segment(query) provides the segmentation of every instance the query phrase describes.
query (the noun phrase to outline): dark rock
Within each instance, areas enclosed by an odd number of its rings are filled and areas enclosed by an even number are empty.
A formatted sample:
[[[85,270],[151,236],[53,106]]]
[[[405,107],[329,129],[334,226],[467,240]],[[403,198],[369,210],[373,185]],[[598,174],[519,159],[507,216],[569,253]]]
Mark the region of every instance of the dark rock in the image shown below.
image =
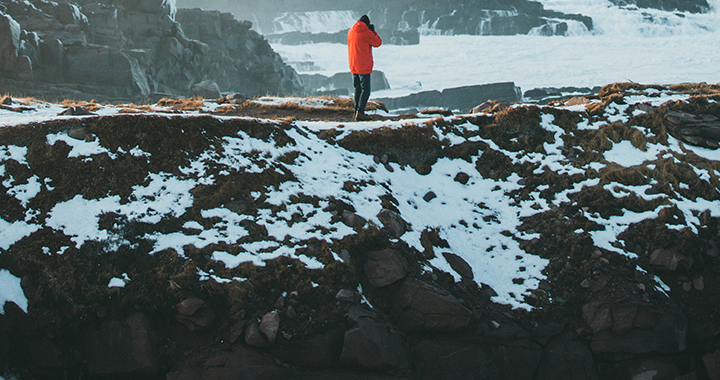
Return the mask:
[[[92,135],[86,127],[82,126],[73,128],[69,131],[68,132],[68,136],[74,139],[84,141],[93,141],[94,139]]]
[[[199,299],[189,299],[178,304],[178,314],[176,314],[176,320],[186,326],[191,331],[202,330],[211,326],[216,318],[215,312],[203,303],[199,305]],[[187,300],[187,305],[179,306],[186,302]],[[192,314],[184,314],[184,313],[192,312]]]
[[[287,317],[292,319],[297,317],[297,314],[293,306],[292,305],[287,307],[286,313]]]
[[[84,345],[87,362],[87,373],[92,376],[97,376],[117,374],[147,374],[156,373],[162,368],[158,353],[157,334],[144,314],[137,313],[122,321],[111,321],[103,323],[99,329],[87,331],[84,337]]]
[[[463,172],[460,172],[455,176],[454,181],[458,182],[464,185],[469,181],[469,176],[468,174]]]
[[[464,278],[473,280],[474,276],[472,268],[463,258],[455,254],[448,252],[443,252],[442,254],[447,261],[450,266],[454,270]]]
[[[408,277],[396,291],[391,300],[392,314],[397,318],[397,326],[404,331],[456,331],[467,327],[470,320],[471,312],[462,305],[459,301],[448,292]]]
[[[90,112],[83,107],[79,106],[71,106],[65,110],[60,113],[60,115],[73,116],[81,116],[94,115],[96,114]]]
[[[359,300],[359,295],[355,292],[351,290],[345,289],[341,289],[336,295],[336,299],[346,302],[358,302]]]
[[[357,319],[358,326],[345,332],[343,347],[340,359],[340,363],[347,366],[365,368],[375,370],[403,369],[409,367],[409,357],[400,334],[390,330],[389,326],[370,317],[361,317]]]
[[[504,83],[499,83],[469,86],[445,89],[441,92],[435,91],[428,91],[412,94],[404,97],[396,98],[382,98],[377,100],[384,103],[388,109],[440,107],[450,109],[458,109],[462,112],[467,112],[474,108],[480,102],[484,102],[488,100],[503,100],[509,102],[518,102],[522,100],[522,94],[519,88],[515,86],[511,81]]]
[[[650,379],[673,379],[678,380],[678,368],[672,363],[654,359],[649,359],[644,361],[635,367],[630,369],[630,372],[633,380]]]
[[[586,323],[591,327],[593,334],[591,341],[591,348],[593,352],[617,352],[640,353],[656,352],[667,353],[682,351],[686,348],[687,319],[676,306],[662,307],[644,304],[638,304],[625,301],[613,301],[601,296],[596,300],[583,305],[583,315]]]
[[[434,192],[430,191],[423,196],[423,200],[427,202],[428,202],[437,197],[437,196]]]
[[[339,364],[345,333],[344,325],[332,328],[328,329],[320,335],[315,336],[299,340],[294,339],[284,343],[281,347],[273,351],[273,355],[290,364],[305,367],[319,368],[328,367],[333,367]]]
[[[352,228],[362,228],[368,222],[363,218],[356,214],[346,210],[344,210],[342,214],[342,222],[346,225]]]
[[[371,285],[375,287],[384,287],[404,278],[409,272],[409,266],[406,260],[400,252],[391,249],[387,249],[382,251],[372,251],[367,253],[365,258],[364,271],[367,278]]]
[[[684,112],[672,110],[667,110],[665,117],[665,125],[669,133],[680,140],[691,145],[701,146],[705,148],[716,149],[720,146],[720,121],[716,116],[708,114],[702,115],[696,115]]]
[[[590,350],[584,343],[573,339],[567,334],[548,344],[546,348],[535,379],[540,380],[597,380],[599,378],[595,371],[593,361],[593,356]]]
[[[185,97],[193,84],[205,81],[217,83],[201,91],[197,89],[193,95],[217,98],[221,89],[230,90],[252,95],[301,93],[303,88],[297,73],[278,56],[263,37],[248,28],[251,22],[236,21],[231,14],[197,9],[175,9],[174,1],[142,0],[119,0],[110,2],[81,2],[82,8],[72,2],[44,3],[38,9],[17,2],[7,9],[9,16],[3,13],[0,22],[0,77],[6,91],[13,91],[48,100],[61,100],[70,96],[77,100],[126,101],[143,101],[160,93],[173,97]]]
[[[524,341],[513,342],[508,345],[500,344],[490,346],[439,338],[432,340],[423,340],[413,345],[413,355],[414,365],[417,369],[418,379],[442,379],[453,380],[476,379],[500,379],[529,380],[533,379],[543,355],[542,349],[536,344]]]
[[[206,80],[192,85],[190,89],[190,96],[199,98],[204,99],[217,99],[221,97],[221,93],[217,83],[211,80]]]
[[[0,104],[5,105],[11,105],[12,103],[12,98],[9,96],[5,96],[1,98],[0,99]]]
[[[246,328],[245,333],[244,339],[246,344],[256,347],[266,347],[270,345],[266,336],[262,332],[257,321],[255,321]]]
[[[4,330],[0,328],[0,368],[5,368],[9,352],[10,346],[10,342],[8,337]]]
[[[705,254],[710,257],[715,258],[720,256],[720,249],[718,249],[718,245],[717,244],[714,240],[710,240],[708,244],[708,248],[706,249]]]
[[[710,380],[720,380],[720,350],[716,350],[716,351],[710,354],[704,355],[702,359],[704,364],[705,370]]]
[[[264,315],[259,325],[259,329],[267,339],[268,342],[271,346],[275,342],[279,328],[280,322],[280,315],[276,312],[269,312]]]
[[[192,315],[200,308],[205,305],[205,301],[198,298],[189,298],[177,304],[176,307],[177,310],[180,314],[188,316]]]
[[[243,346],[238,345],[233,347],[231,351],[215,350],[199,355],[199,360],[190,360],[180,361],[178,366],[172,369],[166,376],[165,380],[229,380],[246,379],[250,380],[271,379],[293,379],[293,370],[284,368],[277,364],[277,359],[271,356]]]
[[[232,324],[230,328],[230,332],[228,337],[228,341],[231,343],[235,343],[243,334],[245,327],[246,322],[245,320],[241,320]]]
[[[398,238],[408,231],[412,231],[411,227],[400,215],[393,211],[387,209],[383,209],[378,215],[379,220],[380,220],[384,227],[384,229],[390,236],[394,238]]]
[[[660,248],[653,251],[650,256],[650,263],[653,267],[655,269],[659,271],[671,272],[676,270],[678,268],[678,264],[682,262],[686,259],[684,255],[680,254],[676,248]]]

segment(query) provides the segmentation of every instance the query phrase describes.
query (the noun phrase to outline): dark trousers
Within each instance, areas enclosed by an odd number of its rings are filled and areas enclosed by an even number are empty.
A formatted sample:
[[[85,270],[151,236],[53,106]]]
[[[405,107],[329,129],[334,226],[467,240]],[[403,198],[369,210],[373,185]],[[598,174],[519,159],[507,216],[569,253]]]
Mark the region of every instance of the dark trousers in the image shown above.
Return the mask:
[[[355,100],[355,112],[364,112],[370,95],[371,89],[371,85],[370,74],[353,74],[353,78],[355,91],[354,102]]]

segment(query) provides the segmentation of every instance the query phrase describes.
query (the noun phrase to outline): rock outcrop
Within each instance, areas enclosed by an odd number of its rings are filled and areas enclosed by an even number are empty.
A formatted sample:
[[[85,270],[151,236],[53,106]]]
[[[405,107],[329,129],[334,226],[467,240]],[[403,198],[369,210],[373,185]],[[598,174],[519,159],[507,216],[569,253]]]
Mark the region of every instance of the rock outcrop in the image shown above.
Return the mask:
[[[134,101],[157,98],[198,95],[207,97],[207,88],[250,95],[273,93],[298,93],[302,87],[296,72],[284,63],[263,37],[252,31],[250,22],[236,20],[231,14],[214,11],[178,10],[173,0],[121,1],[58,3],[37,0],[32,2],[13,0],[0,9],[0,87],[4,92],[53,99],[73,98],[79,100]],[[204,82],[199,91],[192,86]]]
[[[522,100],[522,94],[520,88],[510,81],[505,83],[498,83],[459,87],[445,89],[441,91],[425,91],[398,98],[381,98],[377,100],[382,102],[390,109],[420,108],[429,107],[441,107],[451,109],[457,109],[463,112],[467,112],[479,104],[488,100],[502,100],[510,102],[517,102]]]
[[[272,0],[261,3],[239,3],[231,5],[219,0],[210,0],[204,5],[217,9],[229,9],[236,14],[251,14],[258,23],[258,29],[276,42],[287,44],[295,44],[317,42],[333,42],[344,43],[347,30],[318,33],[296,30],[290,31],[277,25],[290,16],[297,15],[296,19],[307,19],[307,22],[315,22],[324,11],[330,14],[339,10],[352,11],[357,18],[366,12],[386,43],[397,44],[418,44],[420,33],[488,35],[505,35],[526,34],[549,35],[566,35],[575,31],[588,31],[594,28],[590,17],[545,10],[540,3],[531,1],[498,2],[489,0],[478,1],[456,0],[444,2],[400,0],[392,3],[376,0],[359,3],[352,1],[334,1],[318,0],[293,3],[277,0]],[[180,0],[184,6],[196,6],[196,0]]]

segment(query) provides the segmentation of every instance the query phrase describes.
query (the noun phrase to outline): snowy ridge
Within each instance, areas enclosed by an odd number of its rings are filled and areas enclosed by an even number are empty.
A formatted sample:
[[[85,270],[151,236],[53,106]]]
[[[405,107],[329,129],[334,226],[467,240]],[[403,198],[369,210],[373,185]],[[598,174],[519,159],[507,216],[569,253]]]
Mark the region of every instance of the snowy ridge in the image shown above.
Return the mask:
[[[284,257],[296,260],[309,270],[322,270],[340,258],[339,243],[363,230],[382,228],[381,211],[390,207],[410,226],[398,240],[420,253],[430,249],[423,242],[424,233],[435,230],[443,243],[433,247],[428,269],[447,272],[460,282],[461,277],[440,253],[447,252],[460,256],[471,267],[475,282],[495,290],[494,302],[531,310],[528,298],[546,278],[547,259],[527,250],[527,246],[544,235],[526,226],[525,221],[565,207],[580,207],[578,217],[587,221],[588,228],[574,229],[574,235],[591,237],[594,247],[634,260],[640,255],[619,238],[631,225],[656,219],[670,209],[681,214],[667,228],[698,233],[702,214],[720,218],[720,151],[686,145],[672,136],[661,137],[651,129],[634,124],[655,106],[690,102],[692,96],[668,90],[628,90],[623,103],[602,103],[601,113],[587,111],[601,106],[600,99],[586,106],[537,108],[518,105],[500,115],[475,115],[359,123],[256,120],[216,116],[208,125],[217,135],[195,153],[186,152],[187,160],[177,168],[150,169],[163,151],[139,141],[111,142],[104,131],[92,125],[108,118],[84,119],[93,134],[80,141],[57,125],[44,138],[46,152],[87,167],[97,161],[111,166],[124,160],[136,160],[148,173],[131,187],[108,188],[105,195],[90,197],[79,192],[48,206],[47,201],[66,184],[50,173],[36,173],[28,146],[12,144],[0,145],[0,177],[8,206],[0,220],[0,253],[12,252],[17,245],[46,229],[65,238],[64,246],[45,246],[44,255],[67,255],[89,243],[98,241],[106,252],[140,249],[138,241],[152,242],[151,255],[170,250],[185,260],[194,260],[186,253],[206,250],[211,264],[196,263],[200,280],[226,283],[245,280],[246,263],[262,267],[266,261]],[[441,155],[426,172],[396,156],[383,166],[374,155],[351,143],[373,134],[413,133],[419,130],[445,152],[470,149],[465,156]],[[650,192],[662,183],[647,173],[641,183],[609,179],[608,173],[626,170],[650,173],[659,165],[680,165],[691,168],[697,179]],[[73,118],[49,115],[60,107],[39,102],[26,102],[24,112],[0,109],[6,132],[32,121],[66,121]],[[576,204],[587,190],[611,195],[619,204],[640,202],[640,207],[612,212]],[[510,138],[496,128],[485,127],[489,120],[511,117],[517,112],[538,123]],[[265,184],[221,201],[201,197],[210,189],[230,187],[239,180]],[[190,112],[176,118],[154,110],[128,117],[150,117],[157,122],[181,121],[204,113]],[[619,125],[645,144],[601,136]],[[323,240],[331,248],[331,256],[308,254],[309,243]],[[368,221],[360,230],[339,220],[346,210]],[[118,271],[106,286],[119,287],[129,281],[128,273]],[[129,236],[130,225],[162,226],[155,231]],[[118,109],[102,105],[97,114],[114,115]],[[571,158],[570,153],[601,158],[590,161]],[[586,145],[597,135],[603,148]],[[284,100],[265,98],[262,104],[282,104]],[[6,301],[17,302],[17,292],[4,296]],[[110,225],[104,222],[110,215],[117,221]],[[203,109],[217,109],[210,102]],[[270,137],[256,131],[270,131]]]

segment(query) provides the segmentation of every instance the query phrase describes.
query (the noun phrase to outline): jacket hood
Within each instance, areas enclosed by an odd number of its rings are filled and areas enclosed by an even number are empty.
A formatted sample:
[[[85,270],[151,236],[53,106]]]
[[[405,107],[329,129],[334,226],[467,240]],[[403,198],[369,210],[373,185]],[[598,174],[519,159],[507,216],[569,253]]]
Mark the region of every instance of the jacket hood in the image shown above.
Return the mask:
[[[363,22],[361,21],[357,21],[353,26],[351,29],[355,30],[356,32],[360,32],[369,31],[369,27]]]

